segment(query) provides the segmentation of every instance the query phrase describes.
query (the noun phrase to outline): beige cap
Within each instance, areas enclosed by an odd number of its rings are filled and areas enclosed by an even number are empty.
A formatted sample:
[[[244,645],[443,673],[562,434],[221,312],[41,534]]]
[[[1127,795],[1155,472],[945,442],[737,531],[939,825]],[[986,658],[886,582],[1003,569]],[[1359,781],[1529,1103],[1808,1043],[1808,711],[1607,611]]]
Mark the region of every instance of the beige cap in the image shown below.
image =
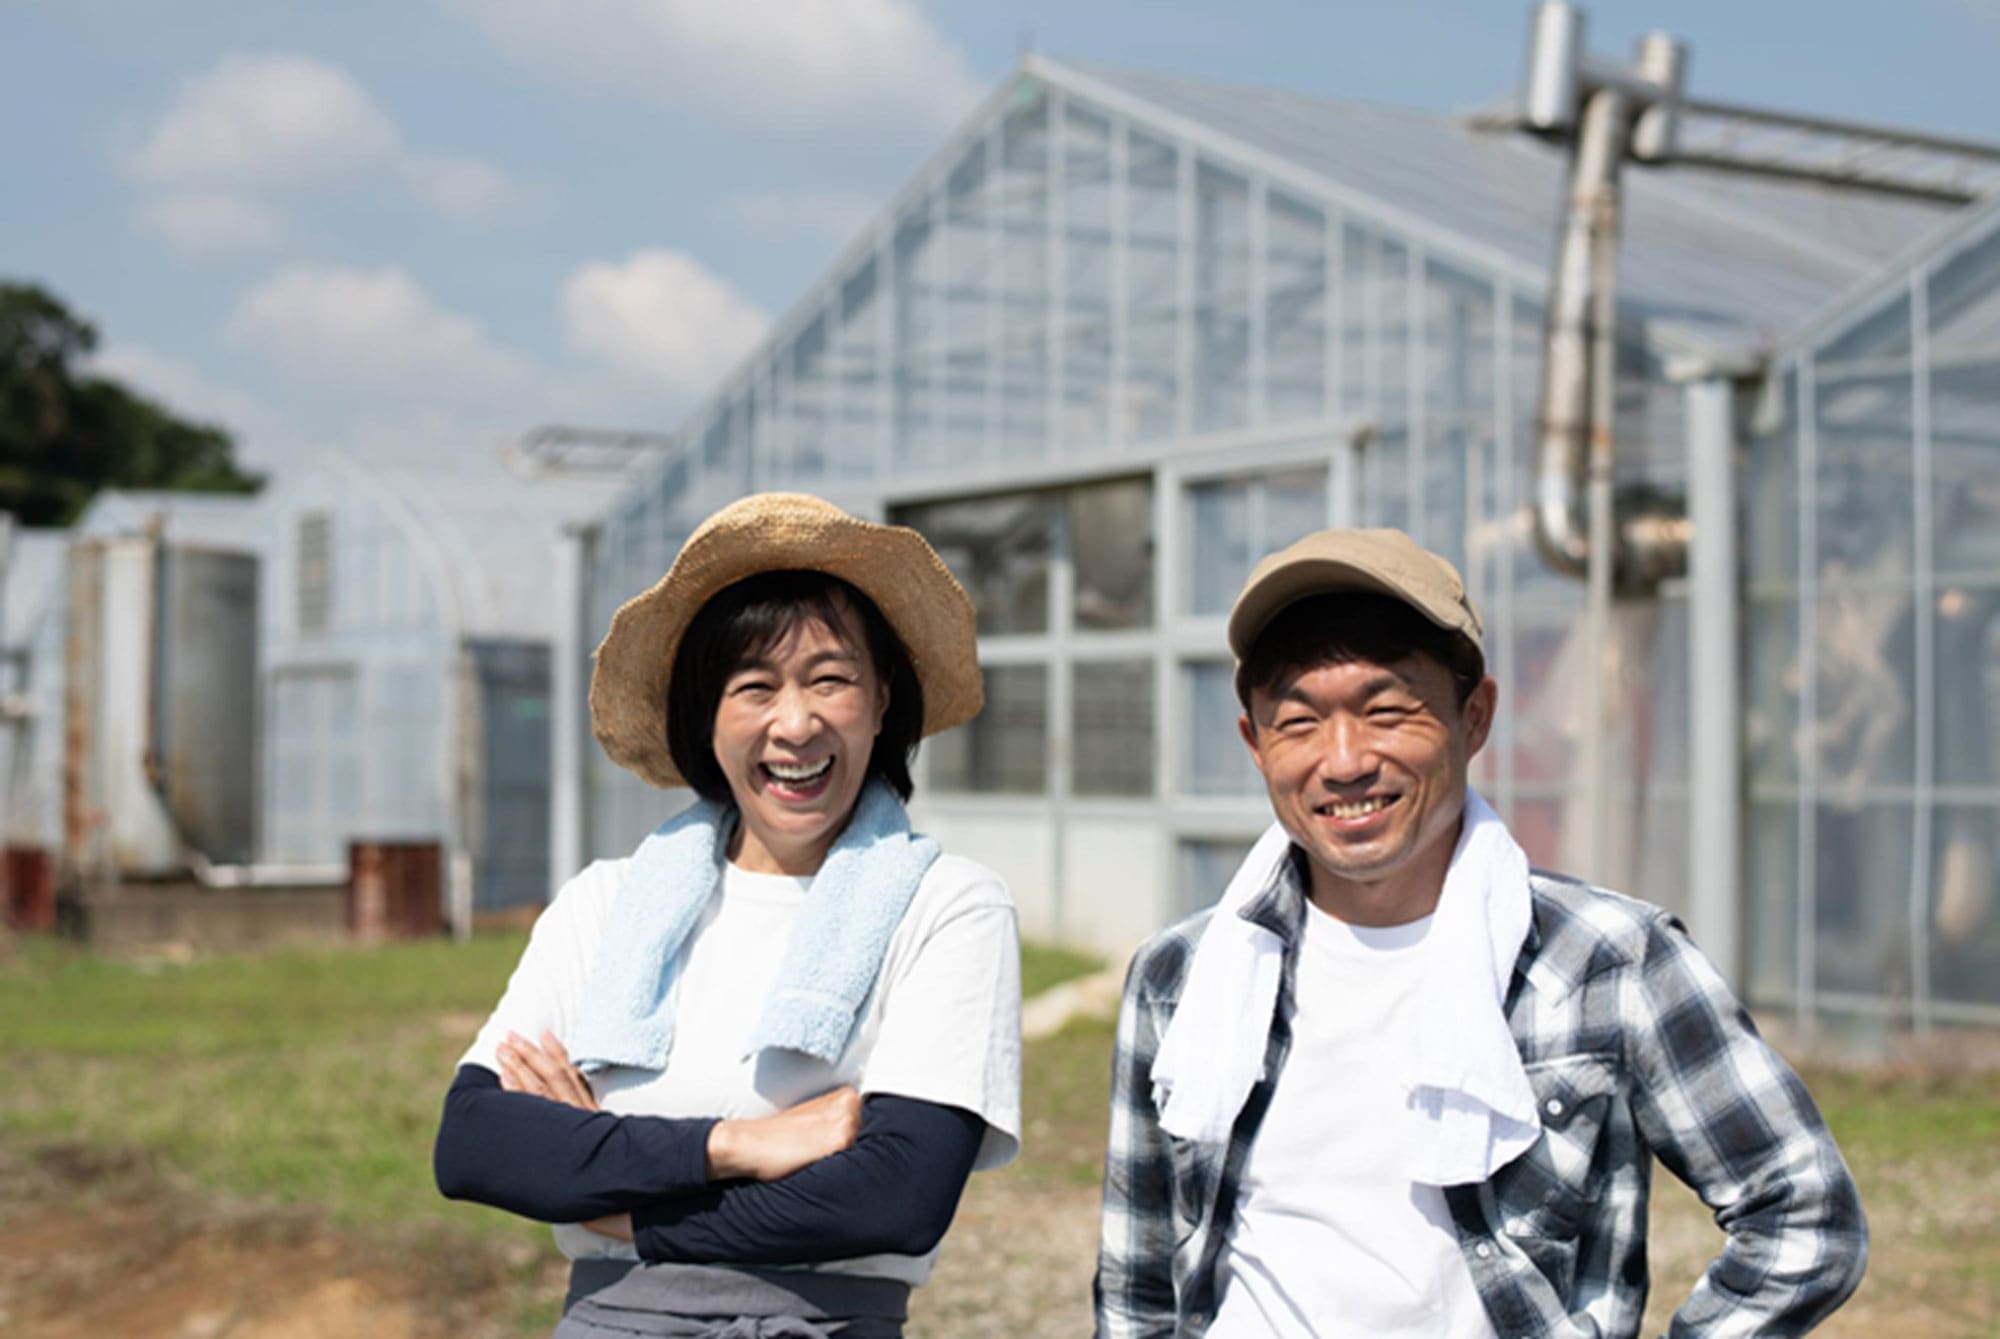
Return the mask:
[[[740,499],[709,517],[694,531],[661,581],[620,607],[597,651],[589,695],[595,735],[611,759],[659,788],[685,785],[666,744],[666,698],[680,642],[696,613],[707,601],[733,583],[759,573],[782,570],[814,570],[844,579],[874,602],[906,649],[923,692],[925,736],[965,723],[983,707],[983,684],[977,657],[974,608],[968,596],[927,541],[914,529],[863,521],[812,495],[767,492]]]
[[[1227,627],[1228,641],[1238,661],[1244,660],[1258,635],[1285,606],[1312,595],[1341,592],[1364,592],[1388,595],[1409,605],[1439,627],[1466,636],[1484,659],[1482,626],[1454,565],[1424,548],[1399,529],[1379,529],[1335,529],[1316,532],[1261,560],[1252,572],[1231,611]]]

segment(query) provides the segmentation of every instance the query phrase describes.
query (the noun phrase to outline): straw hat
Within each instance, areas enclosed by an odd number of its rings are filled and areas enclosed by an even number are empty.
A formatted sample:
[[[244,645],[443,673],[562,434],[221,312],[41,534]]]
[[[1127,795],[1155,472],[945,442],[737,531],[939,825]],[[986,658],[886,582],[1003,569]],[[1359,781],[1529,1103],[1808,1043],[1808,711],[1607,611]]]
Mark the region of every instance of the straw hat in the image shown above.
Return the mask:
[[[804,569],[842,578],[872,599],[904,645],[923,691],[925,736],[963,724],[983,707],[982,679],[977,660],[974,608],[968,596],[924,538],[912,528],[863,522],[816,496],[769,492],[746,497],[714,513],[693,532],[662,580],[618,609],[596,654],[589,695],[594,732],[610,759],[654,785],[666,788],[685,785],[667,747],[666,703],[675,657],[690,621],[708,600],[737,581],[763,572]]]

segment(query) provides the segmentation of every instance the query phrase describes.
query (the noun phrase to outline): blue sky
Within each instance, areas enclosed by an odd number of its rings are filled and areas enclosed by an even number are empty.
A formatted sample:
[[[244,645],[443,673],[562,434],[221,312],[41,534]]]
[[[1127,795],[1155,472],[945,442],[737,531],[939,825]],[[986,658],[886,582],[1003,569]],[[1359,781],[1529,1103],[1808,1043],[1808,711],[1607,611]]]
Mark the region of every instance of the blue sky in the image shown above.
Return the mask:
[[[47,284],[101,326],[104,366],[188,413],[226,422],[255,463],[313,445],[478,452],[545,420],[669,429],[1010,66],[1025,43],[1053,56],[1444,111],[1485,103],[1513,89],[1527,32],[1527,3],[1425,0],[1385,3],[904,0],[157,0],[15,0],[0,8],[0,116],[9,127],[9,188],[0,200],[0,275]],[[1690,89],[1703,95],[2000,140],[2000,0],[1600,0],[1586,5],[1592,50],[1623,54],[1644,29],[1664,27],[1692,45]]]

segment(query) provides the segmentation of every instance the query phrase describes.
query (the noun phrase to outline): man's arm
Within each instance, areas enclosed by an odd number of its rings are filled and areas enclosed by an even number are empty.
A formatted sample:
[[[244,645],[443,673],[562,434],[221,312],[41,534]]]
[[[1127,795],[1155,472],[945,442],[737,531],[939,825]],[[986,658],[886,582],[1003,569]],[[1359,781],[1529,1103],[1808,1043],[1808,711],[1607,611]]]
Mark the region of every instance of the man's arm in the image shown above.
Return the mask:
[[[1174,1223],[1172,1169],[1168,1138],[1159,1126],[1152,1091],[1151,1069],[1159,1041],[1150,1007],[1143,999],[1148,953],[1143,948],[1128,971],[1113,1060],[1109,1135],[1103,1183],[1100,1252],[1094,1286],[1097,1339],[1147,1339],[1174,1333],[1177,1307],[1171,1269],[1177,1236]]]
[[[1660,916],[1649,927],[1646,956],[1624,1007],[1627,1058],[1636,1079],[1632,1105],[1641,1135],[1671,1172],[1696,1190],[1728,1237],[1726,1244],[1672,1320],[1672,1336],[1787,1335],[1807,1331],[1838,1307],[1859,1284],[1866,1262],[1867,1230],[1856,1187],[1824,1122],[1799,1078],[1762,1038],[1719,974],[1671,917]]]

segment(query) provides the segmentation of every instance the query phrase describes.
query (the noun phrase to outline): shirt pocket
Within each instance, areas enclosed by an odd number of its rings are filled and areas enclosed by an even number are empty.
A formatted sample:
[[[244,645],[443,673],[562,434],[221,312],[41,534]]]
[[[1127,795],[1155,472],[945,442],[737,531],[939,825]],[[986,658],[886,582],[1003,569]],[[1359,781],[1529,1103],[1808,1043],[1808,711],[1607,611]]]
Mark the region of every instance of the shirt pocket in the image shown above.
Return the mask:
[[[1495,1176],[1495,1192],[1504,1228],[1510,1236],[1568,1240],[1576,1238],[1604,1190],[1606,1169],[1599,1162],[1600,1143],[1618,1095],[1618,1066],[1609,1058],[1595,1053],[1550,1058],[1525,1065],[1525,1072],[1535,1095],[1542,1133],[1536,1144]]]

